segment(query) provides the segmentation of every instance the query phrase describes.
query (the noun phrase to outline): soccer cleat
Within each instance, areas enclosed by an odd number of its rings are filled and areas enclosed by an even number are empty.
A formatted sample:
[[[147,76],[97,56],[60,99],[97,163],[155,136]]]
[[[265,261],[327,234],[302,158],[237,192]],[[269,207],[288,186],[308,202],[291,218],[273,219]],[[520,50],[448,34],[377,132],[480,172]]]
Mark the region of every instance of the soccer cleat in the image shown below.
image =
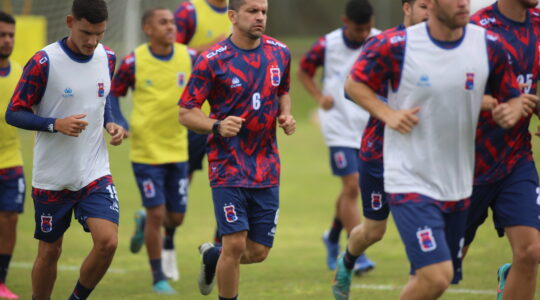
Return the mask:
[[[337,258],[339,254],[339,245],[338,243],[334,243],[329,240],[329,232],[328,230],[323,233],[322,239],[326,249],[327,253],[326,261],[328,269],[331,270],[336,270]]]
[[[173,289],[166,280],[160,280],[153,285],[153,291],[159,294],[167,294],[171,295],[173,294],[177,294],[176,290]]]
[[[19,299],[19,296],[10,291],[5,284],[6,283],[0,283],[0,299]]]
[[[215,247],[212,243],[207,242],[199,246],[199,251],[201,255],[201,268],[198,277],[198,284],[201,295],[206,295],[210,294],[215,284],[215,277],[216,265],[212,266],[205,264],[204,257],[205,252]]]
[[[355,274],[355,275],[359,276],[375,268],[375,263],[369,259],[367,257],[364,253],[362,255],[358,257],[355,263],[353,270]]]
[[[133,253],[138,253],[144,243],[144,227],[146,216],[146,212],[143,210],[139,210],[135,212],[134,220],[135,222],[135,231],[132,237],[131,236],[130,247],[130,251]]]
[[[349,298],[349,294],[351,283],[352,275],[352,271],[347,270],[344,264],[342,255],[337,262],[337,266],[333,284],[332,289],[333,295],[336,300],[346,300]]]
[[[511,267],[511,263],[506,263],[499,268],[497,274],[498,279],[498,283],[497,300],[502,300],[503,298],[503,293],[504,287],[508,273]]]
[[[170,279],[174,281],[178,281],[180,277],[180,274],[177,265],[176,253],[174,249],[162,249],[161,257],[162,259],[162,269],[165,276]]]

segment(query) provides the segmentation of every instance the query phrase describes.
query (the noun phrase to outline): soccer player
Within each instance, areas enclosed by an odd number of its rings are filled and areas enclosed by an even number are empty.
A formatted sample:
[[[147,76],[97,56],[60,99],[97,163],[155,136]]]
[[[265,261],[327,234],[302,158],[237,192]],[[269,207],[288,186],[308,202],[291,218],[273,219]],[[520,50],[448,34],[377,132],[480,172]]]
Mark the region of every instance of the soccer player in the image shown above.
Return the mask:
[[[175,15],[177,30],[177,42],[187,45],[191,48],[196,50],[199,54],[229,36],[231,32],[231,24],[227,15],[227,0],[192,0],[181,3],[176,10]],[[188,173],[190,184],[193,179],[194,172],[198,170],[202,170],[204,155],[206,155],[208,134],[198,134],[188,129],[189,175]],[[210,112],[210,108],[206,101],[202,107],[207,116]],[[219,232],[216,230],[214,238],[215,243],[221,243]]]
[[[512,130],[504,130],[496,125],[489,113],[482,113],[479,120],[476,143],[476,165],[474,185],[467,225],[465,244],[467,249],[473,240],[477,229],[485,220],[490,206],[493,213],[493,219],[496,230],[501,237],[506,234],[513,253],[512,264],[505,264],[498,270],[499,280],[498,299],[534,299],[538,265],[540,261],[540,208],[537,170],[533,161],[531,141],[531,135],[528,130],[532,115],[525,116]],[[512,62],[511,66],[524,93],[536,95],[539,76],[540,38],[540,10],[535,8],[538,0],[501,0],[479,11],[471,18],[472,22],[500,35]]]
[[[395,222],[405,247],[411,266],[411,277],[401,293],[400,299],[436,299],[442,295],[451,282],[456,283],[461,279],[461,253],[464,237],[467,210],[472,189],[474,166],[474,143],[476,127],[484,94],[488,91],[496,99],[502,101],[491,112],[497,123],[506,128],[513,126],[524,114],[532,112],[537,100],[536,96],[520,94],[519,87],[511,70],[504,47],[498,36],[469,23],[469,0],[428,0],[429,17],[427,21],[400,31],[389,32],[372,39],[365,48],[354,67],[344,89],[353,99],[386,125],[384,135],[384,186]],[[336,299],[349,299],[350,275],[339,263],[333,292]],[[388,84],[388,103],[380,101],[375,94]],[[347,251],[344,260],[354,261],[355,257]]]
[[[207,242],[199,247],[202,257],[202,267],[199,276],[199,289],[204,296],[211,292],[216,271],[219,290],[219,299],[237,299],[241,263],[245,264],[263,262],[272,247],[278,221],[280,164],[276,140],[276,121],[288,136],[294,133],[296,126],[291,111],[291,100],[289,95],[290,53],[286,45],[264,34],[266,24],[268,5],[267,0],[230,0],[228,14],[233,26],[233,32],[230,37],[201,54],[179,103],[180,107],[180,122],[196,132],[209,134],[209,175],[212,191],[215,215],[222,238],[222,249]],[[211,114],[208,118],[200,108],[207,98],[211,107]]]
[[[32,291],[34,300],[46,300],[50,298],[56,278],[58,261],[61,252],[64,232],[69,228],[73,212],[85,231],[91,232],[93,247],[81,266],[79,279],[69,299],[86,299],[107,271],[116,250],[118,239],[119,206],[115,188],[110,174],[107,149],[103,135],[104,124],[113,137],[110,143],[119,144],[125,135],[122,127],[110,122],[104,123],[105,105],[116,60],[114,52],[99,43],[106,29],[108,14],[106,3],[102,0],[73,0],[71,13],[65,20],[70,31],[69,36],[47,46],[32,57],[26,65],[6,113],[6,121],[13,126],[36,131],[32,185],[35,211],[35,238],[39,240],[38,251],[32,272]]]
[[[382,239],[385,233],[387,221],[390,212],[384,191],[382,149],[384,124],[379,120],[370,115],[369,120],[363,134],[361,141],[361,147],[359,153],[359,183],[362,194],[364,221],[353,229],[347,247],[348,257],[357,256],[361,255],[368,247]],[[401,31],[408,27],[427,20],[428,12],[427,8],[428,0],[402,0],[403,24],[386,31],[385,34],[396,31]],[[353,270],[354,261],[343,260],[346,257],[342,257],[340,262],[347,271]],[[387,97],[387,87],[383,86],[382,91],[378,91],[379,96]]]
[[[10,291],[6,285],[6,279],[10,262],[15,245],[16,237],[16,227],[19,214],[23,212],[25,193],[25,181],[22,167],[23,163],[20,151],[20,144],[16,129],[5,122],[5,110],[22,72],[21,66],[9,59],[14,46],[15,30],[15,18],[0,10],[0,108],[0,152],[0,298],[9,299],[18,299],[17,295]]]
[[[146,213],[135,215],[147,217],[137,219],[136,232],[131,241],[131,250],[138,253],[144,241],[146,247],[153,276],[153,289],[159,293],[176,293],[169,284],[163,271],[168,267],[173,280],[179,279],[173,240],[175,228],[182,224],[187,204],[188,170],[187,129],[178,123],[177,114],[178,97],[182,92],[191,73],[192,61],[197,54],[188,50],[187,46],[175,43],[176,29],[172,12],[163,8],[154,8],[145,12],[142,21],[143,30],[150,41],[138,47],[124,58],[113,80],[111,92],[113,107],[117,107],[118,97],[125,96],[129,89],[133,90],[133,111],[131,119],[131,161]],[[162,240],[161,227],[165,227],[166,239]],[[165,263],[165,256],[172,258]],[[172,252],[172,255],[164,255],[164,252]]]
[[[344,226],[349,235],[353,228],[360,223],[360,216],[358,210],[357,202],[360,191],[358,185],[358,151],[363,130],[369,117],[368,113],[353,102],[345,98],[344,85],[347,77],[367,38],[381,32],[373,27],[374,19],[372,7],[368,0],[349,0],[346,5],[345,14],[342,18],[343,27],[333,31],[320,38],[302,58],[298,74],[299,80],[320,106],[318,113],[325,142],[329,149],[331,166],[333,174],[341,178],[341,191],[336,201],[336,212],[331,229],[323,233],[323,239],[327,252],[327,267],[333,271],[336,267],[336,260],[339,253],[339,242],[340,232]],[[366,271],[374,267],[374,263],[362,254],[356,262],[355,270],[359,273]],[[321,89],[315,79],[316,70],[320,67],[324,69]]]

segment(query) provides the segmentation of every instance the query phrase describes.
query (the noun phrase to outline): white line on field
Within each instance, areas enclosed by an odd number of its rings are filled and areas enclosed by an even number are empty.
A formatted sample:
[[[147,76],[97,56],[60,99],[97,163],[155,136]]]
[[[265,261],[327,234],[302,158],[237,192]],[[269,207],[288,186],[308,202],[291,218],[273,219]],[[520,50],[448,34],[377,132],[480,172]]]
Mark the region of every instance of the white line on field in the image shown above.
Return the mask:
[[[393,290],[401,290],[402,287],[398,286],[390,285],[377,285],[359,284],[355,284],[351,287],[355,289],[378,290],[390,291]],[[490,295],[494,295],[496,294],[496,290],[486,290],[464,289],[456,289],[452,288],[445,291],[449,293],[464,294],[475,294]]]
[[[32,269],[33,265],[33,263],[23,262],[12,262],[11,264],[10,262],[10,267],[24,269]],[[76,271],[78,272],[80,270],[80,266],[66,265],[59,265],[57,270],[68,271]],[[116,268],[109,268],[107,272],[121,274],[127,273],[128,270],[124,269]]]

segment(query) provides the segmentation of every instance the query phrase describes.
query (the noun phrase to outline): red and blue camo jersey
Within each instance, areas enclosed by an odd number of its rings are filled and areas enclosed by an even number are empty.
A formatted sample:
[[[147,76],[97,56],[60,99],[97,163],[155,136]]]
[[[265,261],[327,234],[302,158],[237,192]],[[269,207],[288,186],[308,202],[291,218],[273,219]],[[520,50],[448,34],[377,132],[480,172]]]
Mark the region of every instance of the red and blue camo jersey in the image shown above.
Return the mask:
[[[361,148],[360,146],[359,156],[362,160],[382,164],[383,162],[383,150],[384,128],[384,123],[371,115],[362,135]],[[386,30],[383,34],[397,31],[401,31],[407,29],[403,24],[396,27]],[[384,86],[381,91],[377,91],[378,95],[387,98],[387,93],[388,87]],[[377,38],[377,36],[372,38]]]
[[[210,48],[199,56],[187,86],[179,102],[180,106],[188,109],[199,108],[207,98],[211,107],[210,118],[222,120],[229,116],[237,116],[245,119],[241,129],[237,136],[228,138],[213,134],[209,136],[208,142],[209,178],[212,187],[228,187],[261,188],[279,186],[280,164],[276,138],[276,119],[279,114],[279,97],[288,94],[290,82],[290,67],[291,59],[289,50],[286,45],[268,36],[262,36],[260,46],[251,50],[244,50],[235,46],[229,38]]]
[[[476,156],[475,185],[496,182],[511,173],[515,165],[522,160],[532,161],[531,138],[528,127],[532,116],[521,119],[513,128],[505,130],[495,123],[490,112],[482,112],[479,121],[476,140]],[[527,85],[521,92],[536,95],[537,91],[537,82],[539,78],[540,56],[540,9],[530,9],[527,14],[526,22],[521,23],[513,21],[507,18],[499,11],[497,3],[488,7],[481,10],[471,17],[471,22],[483,27],[500,35],[502,43],[508,52],[511,63],[511,67],[517,77],[518,83]]]
[[[194,5],[189,1],[187,1],[180,4],[177,8],[175,12],[175,16],[177,31],[177,35],[176,42],[187,45],[191,40],[195,34],[196,26],[196,14]]]
[[[363,83],[367,85],[379,95],[385,95],[388,88],[397,91],[400,82],[403,62],[404,62],[407,34],[407,30],[389,30],[370,39],[360,55],[351,72],[351,77],[354,81]],[[506,52],[503,45],[497,35],[490,33],[486,33],[486,40],[488,52],[487,57],[489,62],[490,72],[486,88],[486,93],[491,93],[496,98],[505,101],[511,98],[519,95],[518,84],[515,76],[510,69]],[[371,141],[366,138],[366,147],[360,150],[368,152],[377,142],[380,151],[369,155],[376,158],[382,158],[382,135],[376,137]],[[452,48],[458,46],[460,41],[455,42],[450,42],[440,43],[439,46],[448,48]]]

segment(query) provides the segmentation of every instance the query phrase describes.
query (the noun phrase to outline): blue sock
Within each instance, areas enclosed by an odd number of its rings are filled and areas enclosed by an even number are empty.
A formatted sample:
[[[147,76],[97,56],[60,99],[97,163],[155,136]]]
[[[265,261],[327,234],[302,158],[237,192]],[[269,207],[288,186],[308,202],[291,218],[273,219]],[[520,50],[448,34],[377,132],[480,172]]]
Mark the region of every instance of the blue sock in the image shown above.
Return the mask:
[[[87,299],[87,298],[93,290],[93,288],[88,288],[83,286],[80,282],[81,281],[77,281],[77,283],[72,294],[71,295],[68,300],[83,300]]]
[[[161,259],[152,259],[151,258],[150,263],[153,279],[153,284],[157,283],[157,282],[162,280],[166,280],[166,278],[163,272],[162,267]]]
[[[344,265],[346,269],[350,271],[351,270],[354,268],[354,263],[355,265],[356,260],[359,256],[352,255],[347,248],[343,259],[344,261]]]
[[[175,248],[174,243],[174,236],[176,229],[176,227],[172,227],[170,228],[166,227],[165,229],[165,233],[163,247],[166,250],[172,250]]]
[[[232,298],[227,298],[219,296],[219,300],[237,300],[238,296],[238,295]]]
[[[0,283],[5,283],[5,281],[7,274],[10,261],[12,256],[7,254],[0,254]]]
[[[340,220],[336,217],[335,217],[333,221],[332,226],[329,233],[328,237],[329,241],[330,241],[335,244],[338,243],[339,243],[339,239],[341,231],[343,227],[343,226]]]

